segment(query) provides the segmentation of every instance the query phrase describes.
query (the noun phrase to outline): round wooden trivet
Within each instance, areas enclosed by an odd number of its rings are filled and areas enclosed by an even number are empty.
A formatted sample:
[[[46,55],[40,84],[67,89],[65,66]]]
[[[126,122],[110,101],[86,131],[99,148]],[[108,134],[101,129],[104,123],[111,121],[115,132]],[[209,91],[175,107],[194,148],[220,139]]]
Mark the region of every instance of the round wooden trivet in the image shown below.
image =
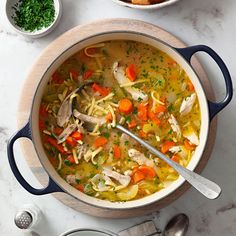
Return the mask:
[[[44,51],[31,70],[24,84],[22,91],[18,110],[17,119],[19,129],[27,122],[30,112],[32,100],[34,94],[45,64],[49,66],[55,55],[58,55],[75,42],[92,35],[95,34],[113,30],[126,30],[139,32],[154,36],[171,45],[177,47],[185,47],[186,45],[179,39],[170,33],[154,25],[148,24],[140,21],[127,19],[109,19],[91,23],[83,26],[76,27],[67,32],[51,43]],[[94,207],[81,202],[65,193],[54,193],[53,196],[66,205],[78,211],[88,214],[100,217],[113,218],[125,218],[138,216],[150,213],[158,210],[168,205],[182,195],[189,187],[189,183],[184,183],[182,186],[170,195],[156,203],[147,206],[129,210],[110,210]],[[25,157],[30,168],[42,185],[46,186],[48,178],[38,159],[33,146],[29,141],[22,140],[22,146]],[[216,119],[211,122],[211,125],[207,144],[201,160],[196,168],[196,172],[201,172],[209,159],[213,148],[216,135]],[[202,83],[208,98],[214,100],[214,94],[211,85],[203,68],[197,59],[193,57],[192,64]]]

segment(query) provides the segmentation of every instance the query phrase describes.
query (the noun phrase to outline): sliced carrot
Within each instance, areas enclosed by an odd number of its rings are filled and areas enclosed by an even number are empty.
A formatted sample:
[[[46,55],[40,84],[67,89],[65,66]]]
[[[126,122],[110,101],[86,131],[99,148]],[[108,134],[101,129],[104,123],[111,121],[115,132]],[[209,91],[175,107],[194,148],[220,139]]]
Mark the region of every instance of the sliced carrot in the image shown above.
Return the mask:
[[[98,137],[94,142],[93,146],[96,148],[101,147],[107,144],[108,140],[104,137]]]
[[[176,162],[179,162],[179,155],[176,154],[172,156],[171,159],[172,160]]]
[[[40,119],[41,118],[45,118],[48,114],[47,107],[45,105],[41,104],[39,110]]]
[[[44,121],[40,119],[39,122],[39,130],[41,131],[45,130],[46,126]]]
[[[71,147],[75,147],[77,145],[77,141],[73,138],[69,136],[69,137],[66,138],[66,143],[70,145]]]
[[[157,118],[157,116],[153,111],[149,110],[148,112],[148,116],[150,120],[151,120],[158,126],[160,126],[161,122],[161,120]]]
[[[196,147],[196,145],[192,144],[186,139],[184,142],[184,145],[186,149],[191,151],[195,149]]]
[[[56,126],[53,130],[54,134],[59,135],[63,132],[63,129],[57,126],[57,128]]]
[[[102,96],[106,96],[110,93],[110,89],[105,87],[103,87],[95,83],[92,85],[92,89],[96,92],[97,92]]]
[[[155,109],[155,112],[158,113],[165,112],[167,109],[165,105],[158,104]]]
[[[47,138],[47,142],[53,146],[61,153],[66,153],[66,152],[63,147],[62,145],[58,144],[56,139],[49,137]]]
[[[143,121],[147,121],[148,117],[148,103],[140,103],[138,106],[138,118]]]
[[[126,69],[126,74],[127,76],[130,81],[135,81],[136,79],[136,68],[134,64],[130,64]]]
[[[139,133],[139,137],[146,139],[148,136],[148,134],[142,130],[140,130]]]
[[[191,92],[195,90],[194,86],[190,80],[187,84],[189,92],[190,90]]]
[[[89,71],[86,71],[84,72],[83,77],[85,80],[90,78],[93,74],[93,71],[87,70]]]
[[[172,60],[167,61],[169,62],[167,63],[169,67],[175,67],[177,64],[177,62],[171,59]]]
[[[174,142],[170,141],[165,141],[161,146],[161,152],[163,153],[167,153],[171,147],[172,147],[176,144]]]
[[[75,161],[73,155],[69,155],[66,159],[72,164],[75,164]]]
[[[64,81],[59,72],[57,71],[53,73],[55,74],[52,75],[52,82],[54,82],[56,84],[62,84]]]
[[[106,116],[105,118],[107,122],[111,122],[113,119],[111,112],[109,112]]]
[[[76,140],[76,141],[84,139],[83,138],[83,134],[77,131],[76,131],[74,132],[73,132],[70,136]]]
[[[131,113],[133,109],[133,105],[131,101],[129,99],[125,98],[120,100],[118,106],[119,104],[119,111],[125,114],[127,114]]]
[[[70,75],[71,75],[73,80],[77,80],[79,75],[79,72],[77,70],[73,69],[70,70]]]
[[[115,145],[114,144],[113,149],[114,156],[116,159],[120,159],[121,157],[121,150],[119,146]]]
[[[82,192],[84,192],[84,188],[83,184],[78,184],[74,186],[76,187],[75,188]]]
[[[139,167],[139,169],[146,177],[153,178],[157,175],[156,174],[155,170],[151,167],[149,166],[143,165]]]
[[[132,119],[128,124],[128,128],[131,129],[137,126],[137,123],[135,119]]]
[[[145,179],[145,175],[142,171],[138,170],[137,170],[133,172],[132,179],[133,183],[135,184],[139,182],[144,179]]]

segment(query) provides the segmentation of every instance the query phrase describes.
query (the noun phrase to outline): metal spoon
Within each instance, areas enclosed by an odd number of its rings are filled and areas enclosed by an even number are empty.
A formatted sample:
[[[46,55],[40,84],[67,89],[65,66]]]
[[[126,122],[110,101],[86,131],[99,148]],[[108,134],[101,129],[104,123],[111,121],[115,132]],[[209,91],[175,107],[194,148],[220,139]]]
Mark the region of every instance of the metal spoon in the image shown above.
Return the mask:
[[[192,171],[187,169],[179,164],[173,161],[168,157],[140,138],[122,126],[118,124],[113,128],[115,128],[119,130],[128,135],[139,143],[146,148],[152,153],[163,160],[164,161],[170,166],[174,169],[186,180],[196,189],[206,197],[210,199],[215,199],[219,196],[221,192],[221,188],[215,183],[207,179]],[[76,92],[80,92],[85,86],[90,84],[93,82],[91,81],[86,81],[88,82],[84,84],[79,87]],[[73,109],[73,104],[72,102],[72,108],[70,109]]]
[[[179,164],[173,161],[162,153],[146,142],[122,126],[121,125],[117,125],[114,127],[125,133],[135,140],[143,146],[147,148],[149,151],[163,160],[170,166],[174,169],[186,180],[196,189],[206,197],[210,199],[215,199],[219,196],[221,192],[221,188],[215,183],[207,179],[192,171],[187,169]]]
[[[186,233],[188,229],[189,225],[189,219],[187,215],[183,214],[179,214],[171,218],[171,219],[167,224],[164,230],[164,236],[184,236]]]

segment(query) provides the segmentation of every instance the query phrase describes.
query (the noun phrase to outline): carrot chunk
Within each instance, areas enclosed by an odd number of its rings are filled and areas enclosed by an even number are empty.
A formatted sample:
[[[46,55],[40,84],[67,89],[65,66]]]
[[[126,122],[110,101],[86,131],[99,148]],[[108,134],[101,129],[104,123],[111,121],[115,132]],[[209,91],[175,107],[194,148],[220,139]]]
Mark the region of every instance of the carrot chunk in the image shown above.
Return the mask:
[[[98,137],[94,142],[93,146],[96,148],[101,147],[107,144],[108,140],[104,137]]]
[[[161,122],[161,120],[157,118],[157,116],[153,111],[149,110],[148,112],[148,116],[150,120],[154,122],[157,126],[160,126]]]
[[[125,114],[130,114],[128,113],[132,112],[133,108],[133,104],[132,103],[129,99],[125,98],[120,100],[118,106],[119,104],[119,111]]]
[[[176,154],[172,156],[171,159],[172,160],[176,162],[179,162],[179,155]]]
[[[87,70],[89,71],[86,71],[84,72],[83,77],[85,80],[90,78],[93,74],[93,71]]]
[[[165,141],[161,146],[161,152],[163,153],[167,153],[171,147],[172,147],[176,144],[174,142],[170,141]]]
[[[155,112],[158,113],[165,112],[167,110],[166,106],[159,104],[158,104],[155,109]]]
[[[76,131],[72,133],[71,136],[73,138],[77,140],[78,142],[78,140],[82,140],[83,138],[83,134],[79,132]]]
[[[111,112],[109,112],[106,116],[105,118],[107,122],[111,122],[113,119]]]
[[[138,106],[138,118],[142,121],[147,121],[148,117],[148,103],[140,103]]]
[[[121,157],[121,150],[119,146],[115,145],[114,144],[113,149],[114,156],[116,159],[120,159]]]
[[[134,184],[135,184],[139,182],[144,179],[145,179],[145,175],[142,171],[138,170],[134,171],[134,172],[132,176],[132,180]]]
[[[191,151],[195,149],[196,147],[196,145],[192,144],[186,139],[184,142],[184,145],[186,149]]]
[[[56,84],[62,84],[64,81],[59,72],[57,71],[53,73],[55,74],[52,75],[52,82],[54,82]]]
[[[92,89],[96,92],[97,92],[102,96],[107,96],[109,94],[110,90],[109,88],[103,87],[95,83],[92,85]]]
[[[190,80],[187,84],[189,92],[190,90],[191,92],[195,90],[194,86]]]
[[[66,138],[66,143],[70,145],[71,147],[75,147],[77,145],[77,141],[72,137],[70,136]]]
[[[147,177],[154,178],[156,176],[156,172],[155,171],[152,167],[144,165],[143,165],[139,167],[139,170]]]
[[[135,119],[132,119],[128,124],[128,128],[131,129],[137,126],[137,121],[136,123]]]
[[[78,184],[74,186],[76,187],[75,188],[82,192],[84,192],[84,188],[83,184]]]
[[[66,153],[66,152],[63,147],[63,146],[57,143],[57,140],[50,137],[48,137],[47,140],[47,142],[57,149],[60,153]]]
[[[72,164],[75,164],[75,161],[73,155],[69,155],[66,159]]]
[[[136,79],[136,68],[134,64],[130,64],[126,69],[126,74],[127,76],[130,81],[135,81]]]

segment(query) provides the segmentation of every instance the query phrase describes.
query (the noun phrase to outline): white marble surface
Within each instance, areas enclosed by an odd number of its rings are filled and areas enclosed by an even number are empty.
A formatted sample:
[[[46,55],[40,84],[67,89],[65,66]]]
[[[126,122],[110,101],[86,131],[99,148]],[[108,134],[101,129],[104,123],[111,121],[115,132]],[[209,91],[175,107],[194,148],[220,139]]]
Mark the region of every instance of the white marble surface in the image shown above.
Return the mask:
[[[158,227],[163,228],[168,219],[177,213],[183,212],[190,216],[190,227],[188,235],[230,236],[236,235],[236,187],[235,183],[236,175],[236,158],[235,154],[236,146],[236,137],[235,126],[236,114],[235,109],[236,103],[235,99],[219,116],[219,124],[216,142],[212,157],[202,174],[207,177],[217,182],[222,187],[223,192],[220,198],[214,201],[207,200],[192,188],[178,200],[158,213],[143,217],[126,220],[115,220],[101,219],[85,215],[74,211],[63,205],[51,196],[34,196],[26,192],[17,182],[9,168],[6,153],[6,143],[8,138],[16,129],[16,111],[21,88],[28,71],[36,58],[49,43],[62,33],[77,25],[86,23],[98,19],[113,17],[122,17],[140,19],[163,27],[181,38],[190,45],[203,43],[212,47],[223,57],[231,72],[234,82],[236,77],[236,61],[235,57],[236,47],[235,39],[236,35],[236,0],[230,0],[182,0],[177,4],[168,8],[152,12],[143,12],[117,6],[109,0],[63,0],[63,17],[57,29],[48,36],[37,40],[26,39],[16,34],[9,26],[4,15],[5,0],[0,0],[0,7],[0,142],[0,236],[20,236],[26,234],[14,226],[13,218],[17,208],[26,203],[35,203],[41,208],[45,215],[44,219],[36,230],[42,236],[55,236],[69,229],[80,227],[99,227],[109,229],[115,232],[143,221],[145,219],[153,219]],[[209,58],[203,58],[212,81],[218,98],[222,98],[224,94],[224,88],[221,76],[218,70]],[[37,181],[32,174],[19,151],[17,155],[19,160],[19,165],[26,178],[36,186]]]

